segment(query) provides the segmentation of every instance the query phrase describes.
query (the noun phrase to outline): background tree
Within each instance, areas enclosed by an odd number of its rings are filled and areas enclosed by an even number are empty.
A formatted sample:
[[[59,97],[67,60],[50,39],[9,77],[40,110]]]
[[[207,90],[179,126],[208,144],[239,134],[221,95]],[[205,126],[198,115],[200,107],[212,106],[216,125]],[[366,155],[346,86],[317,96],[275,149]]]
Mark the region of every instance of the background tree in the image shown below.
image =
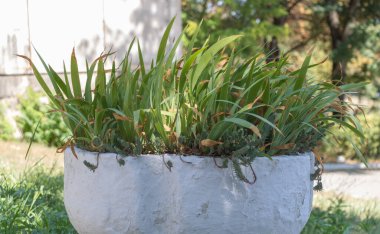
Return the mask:
[[[348,80],[353,81],[371,80],[375,86],[379,87],[380,71],[380,1],[376,0],[250,0],[182,0],[184,25],[190,25],[186,33],[190,36],[196,27],[197,23],[204,19],[203,31],[198,40],[199,44],[205,42],[208,37],[212,41],[223,36],[233,34],[244,34],[245,36],[240,45],[247,46],[246,53],[264,49],[271,51],[270,46],[275,40],[277,47],[283,55],[299,54],[301,58],[306,50],[305,46],[317,45],[317,50],[321,60],[324,55],[330,56],[328,66],[323,67],[334,83],[342,83]]]
[[[351,79],[351,81],[368,80],[376,81],[379,77],[378,61],[379,55],[380,21],[380,2],[376,0],[325,0],[316,2],[310,1],[301,1],[300,6],[308,9],[308,14],[301,15],[300,19],[304,19],[308,24],[311,32],[305,41],[311,40],[320,41],[328,45],[328,53],[332,61],[331,74],[331,79],[335,84],[344,83],[347,79]],[[366,56],[368,60],[364,62],[357,61]],[[354,69],[348,69],[348,64],[352,68],[356,66]]]
[[[203,28],[198,38],[198,43],[203,44],[209,36],[209,41],[213,41],[220,37],[233,34],[244,34],[245,36],[240,43],[248,47],[245,51],[246,54],[263,48],[263,38],[271,39],[273,35],[278,38],[283,37],[287,34],[288,28],[283,25],[276,25],[272,23],[273,19],[284,17],[287,13],[281,2],[277,0],[257,0],[253,1],[249,0],[225,0],[221,1],[213,0],[182,0],[183,20],[184,26],[189,25],[186,35],[191,36],[199,22],[203,19]]]

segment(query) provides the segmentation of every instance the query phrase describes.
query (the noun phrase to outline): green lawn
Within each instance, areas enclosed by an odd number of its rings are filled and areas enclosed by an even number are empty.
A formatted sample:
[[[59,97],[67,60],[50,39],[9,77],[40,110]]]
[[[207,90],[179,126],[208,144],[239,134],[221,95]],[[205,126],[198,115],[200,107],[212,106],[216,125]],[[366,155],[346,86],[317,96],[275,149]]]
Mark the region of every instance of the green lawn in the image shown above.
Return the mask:
[[[63,174],[54,170],[48,170],[42,167],[37,167],[31,172],[27,172],[19,176],[15,177],[11,174],[7,172],[0,173],[0,179],[1,183],[0,188],[0,233],[76,233],[69,222],[67,215],[64,208],[62,192],[63,190]]]
[[[26,162],[23,158],[28,144],[20,143],[8,143],[0,142],[0,233],[75,233],[75,232],[69,221],[64,208],[63,199],[63,170],[62,155],[60,154],[53,157],[42,157],[45,155],[54,154],[54,149],[49,148],[39,145],[33,146],[30,158]],[[335,234],[358,233],[371,233],[376,234],[380,233],[380,210],[378,205],[373,201],[360,200],[351,198],[337,198],[336,195],[329,193],[317,193],[314,202],[314,208],[309,221],[302,233],[305,234],[331,233]],[[4,148],[12,149],[7,154]]]
[[[17,142],[0,142],[0,233],[71,233],[76,233],[69,221],[64,208],[63,199],[63,154],[55,154],[55,149],[46,147],[35,143],[27,160],[24,159],[28,144]]]
[[[308,222],[302,233],[305,234],[346,234],[353,233],[357,234],[361,233],[365,234],[369,233],[374,234],[380,234],[380,206],[379,201],[362,200],[346,197],[341,197],[331,193],[320,193],[315,195],[314,203],[314,207]]]

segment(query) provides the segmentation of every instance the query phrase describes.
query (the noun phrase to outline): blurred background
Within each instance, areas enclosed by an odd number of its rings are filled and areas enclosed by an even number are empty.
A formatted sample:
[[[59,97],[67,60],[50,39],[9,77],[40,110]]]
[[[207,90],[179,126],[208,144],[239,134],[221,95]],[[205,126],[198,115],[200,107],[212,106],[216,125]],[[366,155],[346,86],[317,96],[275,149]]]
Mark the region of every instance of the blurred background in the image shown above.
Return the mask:
[[[313,49],[313,62],[322,64],[310,70],[309,76],[314,79],[332,82],[336,84],[367,81],[369,85],[346,98],[360,107],[356,111],[365,113],[367,118],[361,117],[366,142],[361,143],[351,135],[335,127],[330,130],[339,133],[336,138],[327,137],[314,152],[324,159],[326,172],[323,176],[324,192],[316,193],[315,208],[304,233],[342,233],[349,231],[363,233],[380,233],[380,210],[377,204],[380,199],[380,79],[380,0],[155,0],[14,0],[0,1],[0,185],[15,189],[0,190],[1,197],[6,195],[14,200],[8,204],[8,200],[0,200],[0,228],[7,230],[17,224],[46,231],[44,223],[50,223],[56,232],[71,232],[72,228],[67,221],[61,198],[62,154],[55,154],[55,147],[61,146],[69,134],[57,113],[45,114],[50,110],[47,99],[40,91],[27,63],[14,55],[19,54],[30,56],[40,70],[44,70],[34,49],[59,73],[63,73],[63,60],[69,61],[71,50],[75,48],[81,71],[84,71],[86,59],[90,62],[104,51],[115,50],[114,60],[120,61],[134,36],[138,36],[147,64],[153,59],[163,30],[173,16],[177,16],[171,36],[173,41],[183,28],[185,32],[182,44],[186,46],[199,24],[204,21],[195,45],[201,46],[206,40],[212,41],[233,34],[245,35],[240,41],[227,48],[226,54],[235,47],[245,48],[242,57],[260,53],[267,56],[267,61],[275,60],[281,56],[288,56],[293,66],[300,66],[305,56]],[[29,201],[31,196],[21,193],[15,193],[19,188],[41,198],[41,209],[50,216],[31,219],[23,219],[21,213],[12,213],[12,205]],[[355,141],[369,162],[369,168],[365,168],[358,158],[350,141]],[[36,133],[30,156],[26,161],[24,157],[34,130],[40,119],[41,123]],[[55,199],[46,200],[40,188],[50,184],[51,190],[47,190]],[[36,167],[41,168],[37,174],[29,175]],[[137,64],[137,50],[132,53]],[[53,179],[47,181],[41,180],[40,176]],[[10,224],[9,219],[17,220]]]

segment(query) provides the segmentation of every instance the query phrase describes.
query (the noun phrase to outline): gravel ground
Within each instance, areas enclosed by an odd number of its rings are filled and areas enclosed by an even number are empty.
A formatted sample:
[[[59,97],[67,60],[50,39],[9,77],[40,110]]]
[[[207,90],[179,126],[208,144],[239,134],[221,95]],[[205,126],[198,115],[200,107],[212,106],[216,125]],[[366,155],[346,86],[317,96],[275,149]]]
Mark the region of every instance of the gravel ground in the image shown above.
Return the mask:
[[[377,199],[380,203],[380,170],[355,170],[353,171],[342,171],[326,172],[322,175],[322,179],[324,190],[328,192],[334,192],[338,194],[349,196],[356,198],[373,199]]]

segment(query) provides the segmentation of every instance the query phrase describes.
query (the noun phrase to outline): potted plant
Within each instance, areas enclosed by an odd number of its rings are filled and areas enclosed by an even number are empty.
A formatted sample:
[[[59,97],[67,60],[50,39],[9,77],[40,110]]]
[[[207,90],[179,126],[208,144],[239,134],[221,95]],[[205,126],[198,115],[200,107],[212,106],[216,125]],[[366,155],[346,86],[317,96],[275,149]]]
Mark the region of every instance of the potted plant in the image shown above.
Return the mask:
[[[81,87],[74,49],[71,58],[71,75],[64,69],[64,77],[60,77],[40,56],[52,84],[51,90],[31,60],[27,58],[39,83],[52,102],[55,110],[60,112],[72,136],[60,150],[65,150],[64,193],[65,206],[71,222],[78,233],[279,233],[286,229],[290,233],[299,233],[307,221],[311,210],[313,191],[313,179],[320,174],[314,173],[314,157],[312,150],[326,133],[331,124],[337,124],[362,137],[360,125],[350,110],[351,105],[338,98],[363,84],[350,84],[337,87],[330,83],[306,79],[307,69],[313,67],[310,53],[299,69],[289,70],[287,58],[266,64],[264,56],[256,55],[248,59],[240,59],[238,49],[226,55],[224,48],[241,36],[233,36],[221,39],[210,46],[207,41],[201,48],[193,48],[196,32],[181,58],[175,59],[175,54],[181,39],[182,34],[171,48],[167,48],[168,36],[173,23],[172,19],[163,36],[155,61],[147,69],[138,41],[139,67],[133,68],[129,54],[135,40],[131,43],[125,58],[118,67],[113,61],[111,69],[106,69],[104,64],[110,53],[103,54],[90,65],[86,63],[87,77],[85,87]],[[95,76],[95,88],[91,87]]]

